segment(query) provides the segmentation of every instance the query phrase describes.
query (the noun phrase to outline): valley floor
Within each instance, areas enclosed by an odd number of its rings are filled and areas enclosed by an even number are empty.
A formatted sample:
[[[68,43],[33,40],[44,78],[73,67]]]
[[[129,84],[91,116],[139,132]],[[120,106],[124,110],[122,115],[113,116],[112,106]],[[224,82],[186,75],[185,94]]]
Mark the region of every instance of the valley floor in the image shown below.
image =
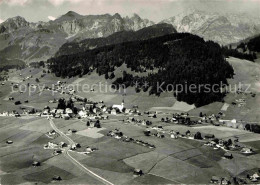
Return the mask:
[[[1,86],[0,101],[0,112],[17,110],[22,117],[12,117],[0,116],[0,172],[1,184],[37,183],[42,184],[58,183],[65,184],[99,184],[109,182],[113,184],[208,184],[213,176],[229,178],[236,177],[246,178],[247,174],[259,173],[260,167],[260,135],[227,125],[214,126],[208,123],[190,126],[161,122],[161,118],[170,117],[173,113],[188,112],[192,119],[199,119],[200,112],[209,115],[221,112],[225,115],[220,118],[226,121],[236,119],[237,123],[249,123],[260,124],[260,105],[259,83],[260,69],[259,64],[232,58],[229,61],[235,69],[236,76],[229,83],[233,85],[241,82],[251,84],[251,91],[256,94],[254,98],[251,93],[229,93],[225,98],[225,103],[217,102],[198,108],[176,101],[170,93],[163,93],[161,97],[150,96],[146,93],[137,94],[130,88],[127,95],[120,93],[102,93],[97,91],[88,93],[76,92],[77,95],[95,101],[103,100],[107,105],[120,104],[124,98],[126,108],[130,108],[134,105],[139,107],[140,112],[152,110],[159,112],[156,118],[152,118],[145,114],[135,117],[141,120],[150,120],[153,124],[149,126],[125,121],[131,116],[122,114],[109,115],[109,120],[101,120],[101,128],[86,127],[87,119],[53,119],[53,123],[57,130],[55,136],[49,136],[48,132],[52,131],[54,127],[46,117],[23,115],[23,110],[35,108],[41,110],[48,105],[51,109],[57,107],[57,103],[52,103],[48,101],[62,97],[69,99],[71,95],[48,91],[42,92],[38,89],[32,92],[20,93],[18,89],[11,93],[12,83],[27,84],[37,84],[34,78],[39,78],[39,85],[46,85],[51,86],[59,81],[66,81],[67,85],[75,83],[83,84],[85,83],[92,84],[105,81],[104,76],[99,76],[95,74],[81,78],[60,79],[49,73],[42,77],[42,69],[27,68],[20,71],[14,71],[9,74],[10,78]],[[225,140],[239,138],[239,144],[253,149],[254,153],[250,155],[245,155],[239,151],[229,151],[233,156],[232,160],[224,158],[225,150],[220,148],[216,149],[205,145],[209,140],[195,140],[186,136],[175,139],[171,138],[170,132],[174,131],[184,135],[189,130],[193,136],[198,131],[204,136],[212,133],[217,138]],[[49,143],[57,143],[64,142],[70,145],[78,143],[82,146],[72,151],[67,147],[62,148],[62,153],[56,156],[55,149],[44,149],[44,145]],[[157,126],[162,126],[161,133],[166,136],[162,138],[151,136],[145,136],[143,131]],[[129,138],[131,138],[136,142],[126,142],[108,135],[109,131],[114,131],[116,128]],[[245,102],[242,107],[231,103],[243,98]],[[144,175],[140,176],[133,176],[134,169],[141,169]],[[83,167],[106,180],[107,182],[101,180],[94,175],[86,172]],[[54,175],[61,177],[62,181],[58,182],[53,180]],[[86,147],[97,148],[91,152],[86,153]],[[80,166],[69,158],[68,154],[82,165]],[[69,129],[76,129],[76,133],[67,134]],[[40,162],[40,166],[32,167],[34,161]],[[14,101],[21,101],[21,105],[14,105]],[[24,81],[22,80],[30,75],[34,76]],[[13,101],[9,101],[9,97],[14,97]],[[156,147],[148,147],[146,143]],[[12,140],[12,144],[5,143]],[[28,103],[23,102],[28,99]],[[65,138],[62,133],[66,134]]]

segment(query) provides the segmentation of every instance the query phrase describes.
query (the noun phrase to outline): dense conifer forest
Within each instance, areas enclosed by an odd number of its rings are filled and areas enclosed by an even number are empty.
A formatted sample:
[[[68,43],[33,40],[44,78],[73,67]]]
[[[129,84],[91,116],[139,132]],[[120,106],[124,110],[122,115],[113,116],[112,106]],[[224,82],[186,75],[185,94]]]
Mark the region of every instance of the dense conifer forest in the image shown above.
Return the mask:
[[[234,72],[233,69],[225,59],[222,49],[219,45],[211,41],[206,42],[200,37],[187,33],[176,33],[141,41],[126,42],[118,44],[106,46],[70,55],[64,55],[52,58],[47,61],[52,72],[61,77],[66,77],[81,76],[89,73],[96,69],[97,73],[102,76],[104,73],[106,78],[113,79],[114,83],[118,87],[123,84],[127,86],[134,86],[136,81],[140,82],[140,87],[136,87],[137,92],[142,90],[159,96],[162,90],[174,90],[173,94],[181,101],[200,106],[216,101],[221,101],[225,94],[220,91],[221,87],[216,87],[216,84],[227,84],[227,78],[232,78]],[[115,68],[120,66],[125,63],[132,71],[139,73],[151,71],[147,76],[141,77],[131,75],[124,72],[121,78],[114,79],[113,72]],[[211,92],[205,92],[206,86],[195,92],[191,91],[179,92],[181,90],[175,87],[179,84],[188,86],[194,83],[197,87],[200,85],[207,85]],[[141,85],[148,81],[149,87],[144,87]],[[164,83],[158,91],[157,85]],[[212,91],[213,86],[216,88]],[[169,84],[173,85],[169,87]]]

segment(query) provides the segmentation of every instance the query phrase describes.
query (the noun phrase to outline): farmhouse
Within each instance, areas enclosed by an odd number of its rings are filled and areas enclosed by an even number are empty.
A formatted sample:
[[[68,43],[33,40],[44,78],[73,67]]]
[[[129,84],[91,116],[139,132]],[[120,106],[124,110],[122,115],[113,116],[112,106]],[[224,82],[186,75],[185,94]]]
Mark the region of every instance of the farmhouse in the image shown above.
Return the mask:
[[[211,183],[220,183],[221,182],[221,178],[216,176],[212,176],[211,181]]]
[[[45,146],[48,148],[54,148],[58,146],[57,144],[51,142],[47,142],[49,143]]]
[[[12,144],[14,142],[10,140],[9,140],[5,142],[8,144]]]
[[[67,147],[67,144],[64,142],[60,142],[59,145],[60,149],[61,148]]]
[[[72,109],[68,108],[66,108],[65,113],[68,114],[72,114],[73,113]]]
[[[35,160],[32,164],[32,166],[36,167],[39,166],[40,166],[40,162],[36,161]]]
[[[62,179],[60,176],[56,175],[52,178],[54,181],[61,181]]]
[[[117,114],[116,109],[112,109],[111,111],[111,115],[116,115]]]
[[[47,133],[50,135],[55,135],[57,133],[55,132],[57,131],[53,130]]]
[[[221,183],[222,185],[226,185],[231,184],[229,179],[226,177],[225,177],[221,179]]]
[[[62,109],[57,109],[56,114],[63,114],[64,112],[64,110]]]
[[[142,170],[138,169],[134,169],[133,175],[134,174],[135,176],[139,176],[143,175],[143,174]]]
[[[83,110],[80,110],[78,113],[79,116],[83,118],[86,118],[87,116],[87,112]]]
[[[176,139],[178,138],[178,135],[173,133],[170,135],[171,138]]]
[[[55,150],[53,154],[56,155],[58,155],[62,153],[62,150],[60,149],[56,149],[58,150]]]
[[[9,116],[9,112],[5,111],[2,113],[2,116]]]
[[[254,152],[253,151],[252,148],[248,148],[244,147],[246,148],[242,148],[241,152],[245,154],[249,154]]]
[[[76,144],[72,144],[71,146],[71,150],[76,150],[77,147]]]
[[[260,179],[260,177],[257,173],[256,171],[250,178],[251,180],[256,179],[256,180]]]
[[[131,111],[131,109],[125,109],[125,114],[129,114]]]
[[[61,118],[61,115],[57,114],[55,114],[54,118]]]
[[[225,152],[224,157],[228,159],[232,159],[233,157],[234,156],[230,153],[226,153]]]
[[[145,136],[150,136],[150,132],[151,134],[150,130],[145,130],[144,132]]]
[[[234,120],[230,120],[232,121],[230,122],[234,124],[237,123],[236,119],[232,119]]]

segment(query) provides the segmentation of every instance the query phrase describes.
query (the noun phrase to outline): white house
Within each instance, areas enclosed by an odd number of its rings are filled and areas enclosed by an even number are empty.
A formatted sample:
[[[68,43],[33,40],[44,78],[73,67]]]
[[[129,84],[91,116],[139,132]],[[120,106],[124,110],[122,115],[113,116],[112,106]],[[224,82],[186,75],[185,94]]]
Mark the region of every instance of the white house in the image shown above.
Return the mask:
[[[52,113],[56,113],[57,109],[53,109],[49,112]]]
[[[245,154],[249,154],[254,152],[253,151],[251,148],[246,148],[246,147],[242,149],[241,152]]]
[[[231,123],[235,124],[237,122],[236,119],[232,119],[234,120],[231,120]]]
[[[64,110],[62,109],[57,109],[56,114],[63,114],[64,112]]]
[[[3,116],[9,116],[9,112],[5,111],[3,112]]]
[[[48,148],[54,148],[58,146],[57,144],[50,142],[48,142]]]
[[[116,115],[117,114],[115,109],[112,109],[111,111],[111,115]]]
[[[107,107],[106,106],[102,108],[102,111],[105,112],[107,111]]]
[[[130,113],[131,109],[125,109],[125,113],[128,114]]]
[[[86,111],[82,110],[81,109],[78,113],[79,116],[83,118],[87,117],[87,115]]]
[[[65,112],[68,114],[72,114],[73,113],[72,109],[68,108],[66,108]]]

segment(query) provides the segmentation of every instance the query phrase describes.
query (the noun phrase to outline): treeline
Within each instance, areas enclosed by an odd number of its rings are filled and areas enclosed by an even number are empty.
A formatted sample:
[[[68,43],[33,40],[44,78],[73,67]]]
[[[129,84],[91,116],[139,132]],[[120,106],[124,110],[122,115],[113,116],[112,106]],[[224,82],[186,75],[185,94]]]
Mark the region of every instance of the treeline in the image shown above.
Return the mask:
[[[227,46],[223,47],[222,46],[222,51],[225,57],[227,57],[231,56],[236,58],[248,60],[254,62],[255,59],[257,59],[256,54],[254,52],[246,53],[246,50],[243,44],[239,45],[236,49],[228,48]],[[240,47],[243,51],[244,52],[239,52],[238,50]]]
[[[118,78],[113,82],[119,87],[120,84],[125,84],[132,87],[136,80],[142,84],[148,83],[150,85],[142,89],[137,89],[137,92],[141,90],[147,91],[151,94],[155,94],[159,96],[162,90],[170,90],[167,85],[171,84],[174,86],[178,84],[185,85],[195,84],[196,86],[208,84],[211,89],[214,84],[227,84],[227,78],[231,78],[234,72],[232,67],[224,59],[221,47],[217,44],[211,41],[206,42],[200,37],[187,33],[176,33],[147,40],[130,42],[107,46],[71,55],[65,55],[49,59],[48,61],[51,71],[60,77],[69,77],[86,74],[96,69],[99,75],[105,74],[106,78],[113,78],[112,72],[124,63],[133,71],[138,72],[142,72],[145,70],[152,70],[156,69],[156,72],[151,73],[145,77],[135,77],[126,73],[123,74],[123,78]],[[194,104],[200,106],[216,101],[222,101],[224,94],[219,91],[221,86],[213,91],[205,93],[202,88],[201,92],[181,92],[175,95],[179,101],[184,101],[190,104]],[[165,83],[158,92],[157,84]]]
[[[25,67],[25,63],[22,61],[17,59],[9,60],[3,57],[0,57],[0,72],[4,71],[8,71],[10,69],[23,69]]]
[[[260,36],[257,36],[257,37],[250,39],[247,45],[250,51],[259,52],[260,52]]]
[[[30,63],[30,67],[37,68],[43,67],[44,69],[45,65],[44,61],[39,61],[41,62],[32,62]]]
[[[253,38],[248,41],[241,42],[236,48],[237,49],[232,49],[227,47],[223,47],[223,52],[225,55],[226,56],[232,56],[237,58],[249,60],[254,62],[257,57],[256,53],[259,52],[260,52],[260,36],[256,36],[258,37]]]

